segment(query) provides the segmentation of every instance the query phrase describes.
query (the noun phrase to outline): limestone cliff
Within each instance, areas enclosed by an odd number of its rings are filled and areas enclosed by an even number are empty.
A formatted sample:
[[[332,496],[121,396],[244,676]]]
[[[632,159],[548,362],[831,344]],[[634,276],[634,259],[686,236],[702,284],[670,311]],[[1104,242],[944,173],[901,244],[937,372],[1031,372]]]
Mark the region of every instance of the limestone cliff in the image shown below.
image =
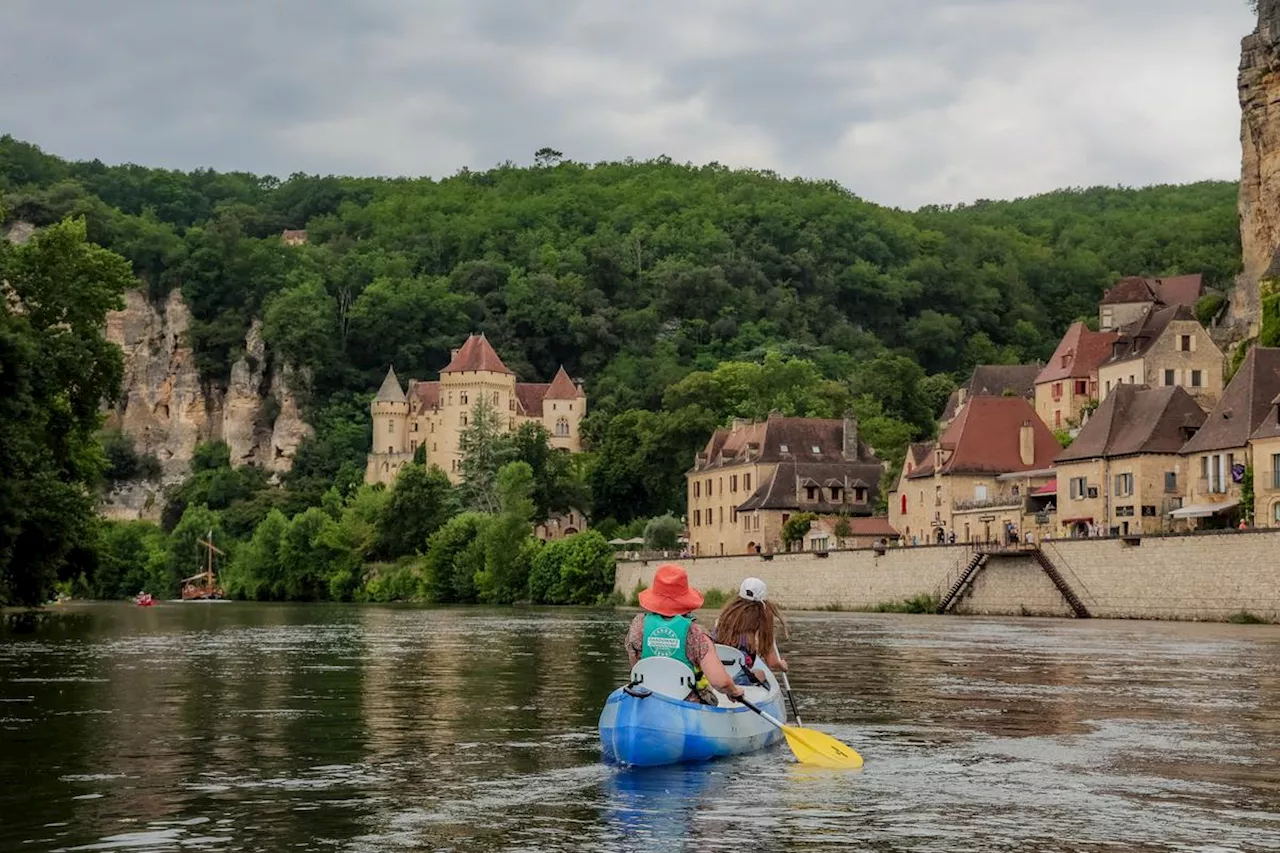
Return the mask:
[[[1242,168],[1239,196],[1239,208],[1243,254],[1243,271],[1237,282],[1236,292],[1232,300],[1232,318],[1242,326],[1241,333],[1251,338],[1257,334],[1259,322],[1259,280],[1280,275],[1280,119],[1280,0],[1258,0],[1258,28],[1243,39],[1238,87],[1242,116],[1241,128]]]
[[[233,464],[255,464],[275,473],[288,471],[299,442],[312,430],[301,418],[297,391],[307,379],[285,364],[271,366],[260,332],[260,324],[255,320],[246,337],[244,355],[234,364],[225,389],[200,381],[188,335],[191,314],[179,291],[174,290],[158,309],[140,291],[126,293],[124,310],[108,314],[105,335],[123,350],[125,370],[120,399],[108,413],[107,427],[119,428],[134,438],[138,452],[154,454],[161,463],[162,477],[159,483],[130,483],[109,494],[104,513],[115,518],[158,518],[163,505],[162,489],[187,477],[194,448],[200,441],[223,440],[229,445]]]

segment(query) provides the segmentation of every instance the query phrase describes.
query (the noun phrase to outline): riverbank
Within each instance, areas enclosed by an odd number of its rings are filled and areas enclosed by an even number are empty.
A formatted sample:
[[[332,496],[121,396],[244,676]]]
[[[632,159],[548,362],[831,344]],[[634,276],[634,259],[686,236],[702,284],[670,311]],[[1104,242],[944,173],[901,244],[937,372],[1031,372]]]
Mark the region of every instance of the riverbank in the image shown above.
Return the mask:
[[[1280,621],[1280,530],[1223,531],[1193,535],[1047,541],[1036,548],[985,552],[976,546],[962,545],[683,559],[693,584],[702,589],[734,590],[744,576],[758,576],[768,583],[771,596],[786,609],[867,611],[900,606],[911,600],[946,604],[948,612],[967,615],[1021,615],[1067,617],[1083,614],[1096,618],[1201,621]],[[629,597],[639,584],[648,584],[659,561],[618,562],[614,591]]]

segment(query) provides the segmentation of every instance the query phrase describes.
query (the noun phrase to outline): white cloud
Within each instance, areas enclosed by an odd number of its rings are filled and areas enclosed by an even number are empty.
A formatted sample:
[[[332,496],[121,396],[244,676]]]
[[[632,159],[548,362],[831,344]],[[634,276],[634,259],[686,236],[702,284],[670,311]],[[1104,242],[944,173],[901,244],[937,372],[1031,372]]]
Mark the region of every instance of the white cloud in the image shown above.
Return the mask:
[[[529,162],[535,149],[550,144],[576,160],[670,157],[761,168],[837,181],[873,201],[904,206],[1023,195],[1066,185],[1173,182],[1237,176],[1239,156],[1235,71],[1241,38],[1253,25],[1246,5],[1238,0],[797,0],[786,3],[567,0],[515,3],[510,0],[273,0],[197,0],[175,5],[133,0],[15,0],[0,31],[0,69],[17,81],[0,101],[0,128],[65,156],[189,168],[199,166],[287,174],[293,171],[446,175],[510,160]]]

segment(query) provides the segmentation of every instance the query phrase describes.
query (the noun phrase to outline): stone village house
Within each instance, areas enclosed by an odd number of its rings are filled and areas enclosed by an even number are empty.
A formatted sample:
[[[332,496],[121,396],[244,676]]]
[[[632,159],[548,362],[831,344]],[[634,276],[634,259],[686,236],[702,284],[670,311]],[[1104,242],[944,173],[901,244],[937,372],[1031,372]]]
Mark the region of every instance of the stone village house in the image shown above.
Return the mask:
[[[367,457],[365,483],[392,484],[398,472],[411,463],[418,448],[423,447],[427,465],[441,467],[455,484],[460,481],[459,438],[469,422],[473,408],[482,398],[490,402],[502,425],[512,432],[525,422],[539,423],[549,431],[551,446],[575,453],[581,450],[580,425],[588,407],[582,384],[573,382],[561,366],[551,383],[520,383],[483,334],[471,335],[459,350],[452,350],[450,363],[441,370],[437,381],[410,380],[406,394],[391,368],[370,406],[373,423],[373,445]],[[579,510],[550,520],[536,532],[544,539],[583,531],[587,522]]]
[[[1093,332],[1082,322],[1076,322],[1069,327],[1049,361],[1035,379],[1034,403],[1037,415],[1053,429],[1076,429],[1082,424],[1087,406],[1099,399],[1099,366],[1110,357],[1118,332]]]
[[[1015,396],[1035,401],[1035,384],[1041,371],[1041,364],[1024,365],[977,365],[968,380],[950,395],[939,422],[939,431],[944,431],[962,412],[969,399],[981,396]]]
[[[1182,306],[1192,309],[1204,294],[1202,273],[1163,278],[1124,277],[1105,293],[1099,304],[1099,331],[1106,332],[1116,330],[1137,321],[1157,308],[1169,306]]]
[[[1184,389],[1173,385],[1157,388],[1126,384],[1114,388],[1072,442],[1055,460],[1058,522],[1065,536],[1084,536],[1101,524],[1103,534],[1126,535],[1161,532],[1170,528],[1169,513],[1180,507],[1188,492],[1186,459],[1179,452],[1205,421],[1205,412]]]
[[[1112,389],[1122,384],[1146,385],[1150,387],[1183,386],[1203,408],[1211,408],[1223,394],[1224,355],[1189,308],[1180,304],[1156,308],[1123,328],[1112,345],[1112,354],[1098,367],[1098,379],[1103,401]]]
[[[811,512],[832,523],[822,529],[832,530],[837,516],[848,516],[855,542],[871,538],[878,531],[888,537],[882,523],[872,521],[884,465],[859,438],[857,419],[837,419],[787,418],[773,411],[763,423],[735,419],[730,429],[717,429],[686,474],[689,548],[694,556],[770,553],[783,550],[781,528],[794,513]],[[836,542],[834,535],[826,542],[816,539],[822,551]]]
[[[1251,438],[1250,445],[1254,468],[1254,487],[1255,493],[1254,524],[1258,527],[1280,528],[1280,392],[1272,399],[1268,414]]]
[[[953,533],[957,542],[1003,541],[1011,530],[1021,538],[1026,519],[1029,499],[1037,488],[1047,485],[1054,475],[1050,464],[1062,447],[1025,398],[1018,396],[977,396],[969,399],[957,418],[935,444],[911,445],[896,490],[889,496],[890,524],[901,533],[903,544],[925,544],[949,541]]]
[[[1263,427],[1274,415],[1274,401],[1280,393],[1280,348],[1254,348],[1250,350],[1217,404],[1208,415],[1202,427],[1180,450],[1187,462],[1191,488],[1185,506],[1173,512],[1173,516],[1194,526],[1221,525],[1235,515],[1255,513],[1259,481],[1265,486],[1267,471],[1274,471],[1274,459],[1252,455],[1260,446],[1265,454],[1275,447]],[[1245,473],[1250,466],[1254,467],[1255,507],[1240,508]],[[1257,522],[1266,522],[1266,515],[1258,515]],[[1272,512],[1269,501],[1263,510]],[[1273,492],[1268,488],[1265,492],[1268,499]],[[1209,518],[1217,518],[1216,522],[1205,522]],[[1261,431],[1262,439],[1254,439]]]

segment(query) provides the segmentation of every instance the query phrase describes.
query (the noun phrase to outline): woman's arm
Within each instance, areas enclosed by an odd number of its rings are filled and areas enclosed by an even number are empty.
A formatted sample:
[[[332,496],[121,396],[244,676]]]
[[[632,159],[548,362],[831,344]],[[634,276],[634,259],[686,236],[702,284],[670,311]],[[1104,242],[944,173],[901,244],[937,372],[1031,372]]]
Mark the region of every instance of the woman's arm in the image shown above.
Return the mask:
[[[691,660],[697,660],[699,666],[711,686],[731,697],[743,696],[743,690],[735,684],[721,662],[715,648],[715,644],[699,626],[693,625],[686,636],[686,646]]]
[[[769,653],[763,657],[766,663],[771,669],[787,672],[788,668],[786,660],[780,656],[775,642]]]

